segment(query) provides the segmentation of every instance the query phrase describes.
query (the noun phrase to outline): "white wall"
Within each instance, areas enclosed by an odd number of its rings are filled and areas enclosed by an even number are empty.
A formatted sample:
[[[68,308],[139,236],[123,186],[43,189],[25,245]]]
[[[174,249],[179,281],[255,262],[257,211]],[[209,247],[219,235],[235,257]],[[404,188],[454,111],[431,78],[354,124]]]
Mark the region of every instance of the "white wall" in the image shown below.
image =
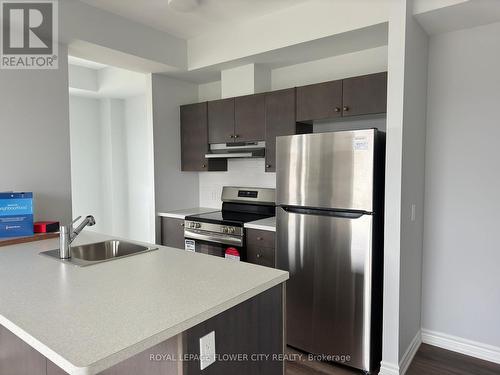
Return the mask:
[[[272,188],[276,188],[276,180],[275,173],[265,173],[265,158],[258,158],[256,159],[228,159],[228,172],[207,172],[199,173],[200,189],[200,206],[217,208],[221,208],[221,195],[223,186],[263,187]]]
[[[180,105],[197,102],[198,94],[198,85],[173,79],[159,74],[151,74],[150,79],[150,87],[148,101],[153,115],[154,153],[155,185],[156,212],[160,212],[191,207],[197,207],[199,203],[199,192],[198,173],[190,172],[181,172],[180,127],[180,118],[179,109]]]
[[[383,298],[383,331],[381,375],[399,375],[399,301],[400,281],[401,188],[402,170],[402,139],[404,91],[404,72],[406,35],[407,7],[407,0],[400,2],[394,2],[389,16],[388,57],[388,87],[387,110],[386,159],[386,166],[384,228],[384,275]]]
[[[130,238],[151,242],[155,240],[155,216],[154,193],[154,174],[153,131],[152,124],[148,122],[146,95],[125,99],[126,156],[127,156],[128,182],[129,234]]]
[[[227,69],[221,71],[221,92],[222,98],[227,98],[235,96],[249,95],[255,93],[255,64],[247,64],[235,68]]]
[[[101,136],[101,115],[100,102],[98,99],[70,96],[70,126],[71,162],[72,176],[71,180],[73,212],[75,218],[80,215],[85,216],[92,213],[96,218],[96,225],[88,229],[98,232],[105,232],[105,227],[102,219],[103,215],[102,186],[100,182],[102,177],[102,160],[101,143],[95,140],[100,140]]]
[[[219,99],[221,98],[221,81],[213,81],[215,82],[210,82],[198,85],[198,101],[205,101]]]
[[[98,232],[148,242],[154,241],[155,220],[154,199],[153,152],[152,125],[148,121],[146,95],[124,99],[103,98],[99,99],[70,95],[71,161],[73,203],[73,216],[93,214],[96,219],[96,225],[88,229]]]
[[[95,92],[99,91],[99,82],[97,72],[97,70],[81,66],[74,65],[70,64],[68,67],[69,87],[71,91],[71,89],[88,91]]]
[[[0,131],[2,142],[0,149],[0,159],[2,163],[0,170],[0,190],[34,191],[35,220],[56,220],[67,222],[71,217],[71,197],[68,82],[66,48],[60,44],[59,49],[59,70],[0,70]]]
[[[403,374],[407,369],[420,343],[421,311],[421,298],[423,215],[426,115],[428,37],[412,15],[413,4],[411,0],[393,3],[389,23],[389,68],[386,159],[384,274],[383,351],[383,356],[380,374],[384,375]],[[415,205],[415,218],[411,217],[411,205]]]
[[[133,55],[145,59],[149,59],[168,66],[185,67],[187,63],[186,41],[87,5],[77,0],[59,1],[60,9],[60,23],[59,70],[0,70],[0,132],[4,141],[0,150],[0,158],[3,162],[0,171],[0,190],[16,190],[33,191],[35,195],[35,220],[57,220],[67,223],[71,218],[72,207],[71,198],[70,142],[68,79],[67,60],[67,44],[76,40],[83,40]]]
[[[221,96],[224,98],[246,95],[269,91],[271,87],[271,73],[270,69],[262,65],[252,63],[233,68],[227,69],[221,71]]]
[[[425,177],[425,160],[427,87],[428,37],[413,16],[409,16],[407,24],[407,34],[405,60],[405,80],[403,130],[402,162],[401,203],[401,230],[400,312],[399,352],[400,362],[404,356],[406,351],[410,349],[414,339],[420,340],[421,318],[422,263]],[[412,208],[414,204],[414,217],[412,217]]]
[[[498,313],[500,309],[500,248],[498,238],[500,200],[498,196],[500,189],[500,175],[498,171],[500,130],[498,112],[500,100],[500,51],[499,46],[500,22],[475,28],[453,32],[432,37],[430,43],[429,69],[428,128],[427,134],[424,256],[423,305],[423,328],[429,330],[496,346],[497,354],[500,349],[500,333]]]
[[[130,212],[128,205],[128,177],[129,173],[127,163],[126,132],[125,125],[124,102],[120,99],[109,99],[101,99],[101,126],[103,131],[101,141],[103,164],[102,173],[103,177],[101,181],[104,183],[103,197],[104,209],[103,209],[106,214],[106,233],[117,236],[129,238],[129,226],[128,217]],[[71,174],[79,172],[76,171]]]
[[[280,68],[272,70],[271,76],[272,80],[272,89],[275,90],[340,79],[352,76],[356,76],[386,71],[387,67],[388,50],[387,46],[379,47],[313,61]]]
[[[313,40],[318,40],[325,37],[387,22],[387,11],[390,0],[327,1],[323,0],[312,0],[250,20],[234,25],[229,32],[226,28],[206,33],[188,40],[188,63],[189,69],[196,69],[237,59],[253,56],[270,51]]]

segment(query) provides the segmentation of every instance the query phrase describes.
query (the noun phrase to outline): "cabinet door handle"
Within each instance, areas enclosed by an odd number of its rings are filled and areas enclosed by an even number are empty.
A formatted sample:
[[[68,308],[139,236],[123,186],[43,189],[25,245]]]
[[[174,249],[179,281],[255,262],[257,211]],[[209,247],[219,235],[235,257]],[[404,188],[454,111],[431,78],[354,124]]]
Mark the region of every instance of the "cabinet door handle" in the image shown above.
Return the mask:
[[[202,168],[206,168],[206,164],[202,164]]]
[[[233,136],[235,137],[233,138],[237,138],[241,137],[237,134]]]
[[[235,138],[233,134],[231,134],[230,137],[231,139]]]
[[[340,112],[340,108],[339,107],[335,107],[334,110],[334,112]]]
[[[183,223],[180,224],[182,228],[183,227],[186,225]]]
[[[258,240],[260,241],[264,239],[261,237],[257,237],[257,241]]]
[[[259,260],[262,256],[259,252],[256,256]]]
[[[343,109],[343,111],[347,112],[348,110],[349,112],[349,107],[348,106],[344,106]]]
[[[266,164],[265,168],[266,167],[267,168],[271,168],[271,164]]]

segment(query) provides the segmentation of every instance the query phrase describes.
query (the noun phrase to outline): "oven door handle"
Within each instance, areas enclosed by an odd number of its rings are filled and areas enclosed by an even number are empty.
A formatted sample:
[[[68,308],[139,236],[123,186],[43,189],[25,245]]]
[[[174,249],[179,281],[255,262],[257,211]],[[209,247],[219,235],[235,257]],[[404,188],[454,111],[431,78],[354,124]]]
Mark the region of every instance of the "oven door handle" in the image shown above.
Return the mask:
[[[205,241],[215,243],[219,243],[223,244],[236,246],[241,247],[243,244],[243,239],[239,237],[228,236],[226,235],[213,233],[209,234],[205,232],[201,233],[201,232],[185,229],[184,236],[185,238]]]

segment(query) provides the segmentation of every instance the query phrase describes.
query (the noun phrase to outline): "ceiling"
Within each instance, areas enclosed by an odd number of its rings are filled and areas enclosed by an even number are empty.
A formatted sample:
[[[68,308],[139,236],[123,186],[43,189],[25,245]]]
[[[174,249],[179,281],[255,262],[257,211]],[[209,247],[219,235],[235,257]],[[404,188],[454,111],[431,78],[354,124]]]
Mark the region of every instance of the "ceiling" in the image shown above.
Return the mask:
[[[473,0],[463,1],[454,0],[450,6],[434,9],[429,11],[416,14],[416,18],[429,35],[434,35],[462,29],[470,28],[491,23],[500,21],[500,1],[496,0]]]
[[[246,21],[253,19],[290,7],[309,1],[310,0],[199,0],[200,5],[193,11],[188,13],[178,12],[170,8],[167,0],[80,0],[90,5],[103,9],[121,16],[185,39],[192,38],[207,32],[221,28],[227,28]]]

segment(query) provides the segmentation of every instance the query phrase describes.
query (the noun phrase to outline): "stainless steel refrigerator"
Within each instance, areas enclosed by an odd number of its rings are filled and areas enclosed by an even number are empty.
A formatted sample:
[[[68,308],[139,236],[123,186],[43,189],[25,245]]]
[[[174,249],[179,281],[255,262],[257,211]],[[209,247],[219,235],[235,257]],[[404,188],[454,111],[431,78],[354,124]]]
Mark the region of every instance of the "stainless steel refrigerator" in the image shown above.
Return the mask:
[[[277,267],[290,272],[290,279],[287,284],[287,344],[308,353],[317,354],[316,358],[337,362],[369,372],[374,371],[380,363],[381,355],[382,276],[383,252],[383,198],[385,146],[384,134],[374,129],[313,134],[277,137]]]

